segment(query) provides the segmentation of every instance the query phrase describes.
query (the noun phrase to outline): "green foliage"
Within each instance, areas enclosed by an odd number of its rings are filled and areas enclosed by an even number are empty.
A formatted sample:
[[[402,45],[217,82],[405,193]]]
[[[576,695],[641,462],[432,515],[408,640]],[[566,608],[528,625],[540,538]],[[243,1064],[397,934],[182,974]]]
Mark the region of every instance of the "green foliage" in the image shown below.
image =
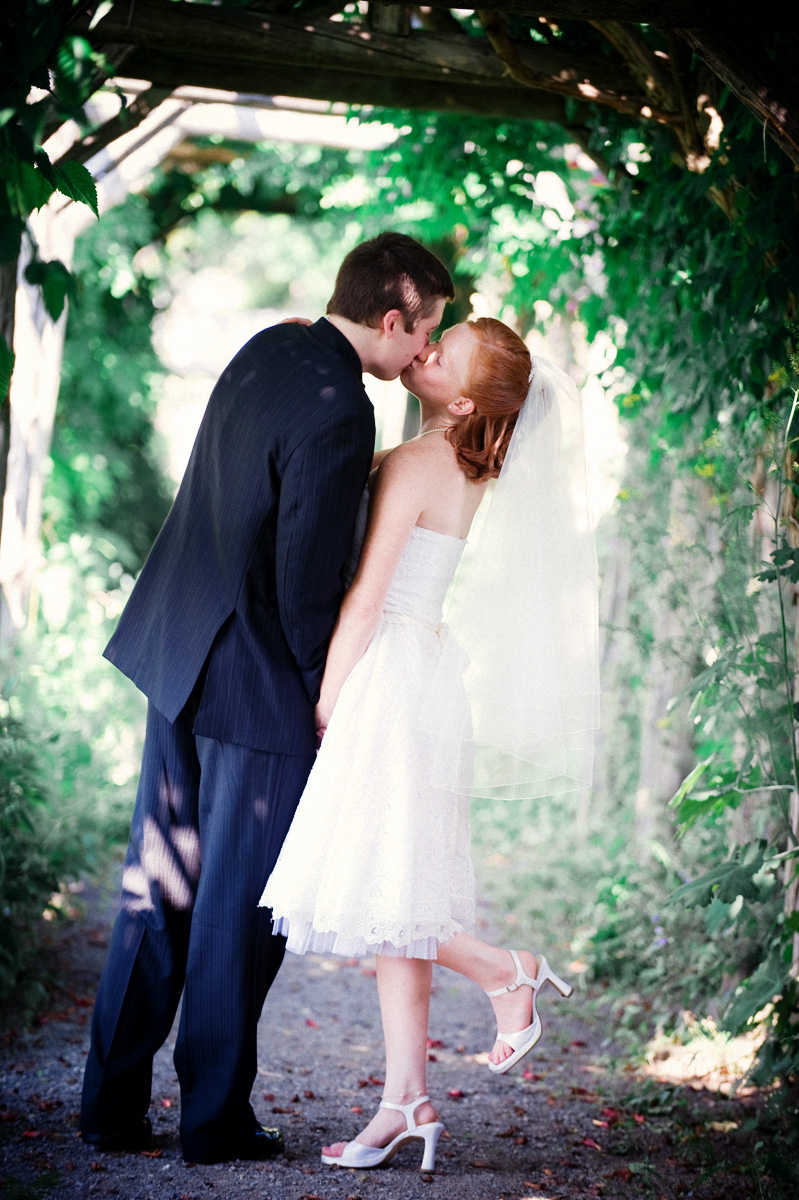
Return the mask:
[[[100,655],[134,580],[123,573],[115,549],[107,539],[74,536],[49,550],[39,580],[35,624],[6,668],[6,685],[0,701],[0,901],[4,918],[0,926],[0,1000],[14,992],[31,1003],[34,999],[30,966],[35,961],[43,914],[55,919],[59,910],[58,889],[68,881],[99,870],[126,839],[133,800],[144,721],[144,699]]]
[[[52,467],[44,500],[44,529],[47,542],[67,541],[73,532],[94,530],[113,540],[123,570],[136,573],[145,557],[171,504],[171,490],[165,481],[152,422],[155,404],[152,388],[162,369],[152,346],[152,322],[157,310],[153,293],[164,288],[158,274],[148,274],[135,256],[158,232],[147,204],[139,197],[132,197],[81,236],[76,247],[74,272],[79,284],[70,306],[59,400],[51,451]]]
[[[96,86],[98,73],[103,74],[106,64],[84,38],[65,34],[68,24],[82,0],[5,0],[0,17],[0,265],[16,262],[29,215],[44,206],[55,191],[87,205],[98,215],[96,186],[88,170],[79,162],[54,167],[41,145],[48,122],[82,118],[81,108]],[[29,282],[42,284],[46,309],[53,318],[59,316],[72,283],[63,264],[33,262]],[[0,333],[0,389],[5,397],[13,368],[13,352]],[[42,97],[30,104],[31,89],[40,88]]]
[[[15,986],[26,959],[25,951],[30,927],[36,923],[58,883],[57,873],[46,852],[44,841],[45,814],[51,807],[49,790],[36,748],[28,739],[20,723],[9,718],[6,705],[6,715],[0,718],[0,908],[3,918],[0,924],[0,999],[6,998]]]
[[[46,262],[36,259],[26,267],[25,276],[29,283],[41,285],[44,302],[48,313],[55,321],[63,311],[67,296],[74,294],[74,279],[63,263],[58,260]]]

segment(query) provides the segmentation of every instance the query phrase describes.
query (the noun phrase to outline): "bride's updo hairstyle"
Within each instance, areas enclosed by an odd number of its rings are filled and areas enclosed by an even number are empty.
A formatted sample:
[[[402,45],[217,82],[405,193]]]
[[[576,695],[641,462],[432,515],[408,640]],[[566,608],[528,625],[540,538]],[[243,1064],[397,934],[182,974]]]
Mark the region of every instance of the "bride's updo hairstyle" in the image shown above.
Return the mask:
[[[466,323],[479,342],[473,352],[470,378],[466,393],[475,405],[475,411],[448,431],[447,438],[455,449],[458,462],[469,478],[480,481],[499,475],[519,411],[527,396],[531,366],[531,356],[522,339],[506,325],[494,318],[482,317]]]

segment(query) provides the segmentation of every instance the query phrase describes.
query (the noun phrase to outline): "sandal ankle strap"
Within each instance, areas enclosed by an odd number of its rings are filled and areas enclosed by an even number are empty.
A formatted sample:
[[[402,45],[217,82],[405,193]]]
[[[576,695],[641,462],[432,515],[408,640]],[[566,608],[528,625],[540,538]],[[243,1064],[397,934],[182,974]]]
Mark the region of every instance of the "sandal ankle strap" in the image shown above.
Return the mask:
[[[509,952],[516,970],[516,975],[514,981],[507,985],[493,990],[486,991],[486,995],[491,998],[499,996],[514,991],[523,986],[531,986],[535,992],[538,986],[538,980],[530,978],[523,970],[518,954],[515,950],[511,949]]]
[[[385,1108],[401,1112],[405,1118],[408,1132],[413,1132],[417,1127],[414,1114],[419,1105],[430,1100],[429,1095],[424,1094],[405,1104],[402,1104],[381,1099],[379,1107]]]

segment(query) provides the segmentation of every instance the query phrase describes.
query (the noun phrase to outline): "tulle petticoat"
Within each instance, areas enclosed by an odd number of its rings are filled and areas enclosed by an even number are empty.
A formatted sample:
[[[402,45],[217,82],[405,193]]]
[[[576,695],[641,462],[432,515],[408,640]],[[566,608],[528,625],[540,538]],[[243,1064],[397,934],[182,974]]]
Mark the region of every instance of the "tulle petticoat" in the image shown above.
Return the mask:
[[[414,617],[388,613],[343,689],[286,841],[260,902],[272,908],[276,932],[286,934],[288,949],[296,953],[331,952],[349,957],[374,953],[434,960],[438,945],[474,927],[474,881],[470,851],[468,782],[472,767],[461,748],[469,743],[470,712],[459,673],[454,672],[447,694],[449,738],[437,744],[419,727],[419,707],[448,633]],[[433,750],[440,764],[442,752],[449,757],[447,775],[455,785],[451,790],[431,786]]]

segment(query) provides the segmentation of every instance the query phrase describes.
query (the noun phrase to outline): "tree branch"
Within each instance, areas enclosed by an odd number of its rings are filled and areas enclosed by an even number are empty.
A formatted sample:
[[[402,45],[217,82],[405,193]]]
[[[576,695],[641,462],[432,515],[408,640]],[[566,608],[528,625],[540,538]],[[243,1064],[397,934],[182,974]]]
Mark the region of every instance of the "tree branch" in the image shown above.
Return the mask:
[[[584,77],[579,62],[575,64],[572,58],[570,70],[553,73],[537,69],[536,64],[544,62],[555,48],[541,46],[534,43],[524,48],[508,36],[501,15],[493,11],[475,10],[477,15],[494,50],[512,78],[530,88],[540,89],[597,103],[634,117],[652,117],[664,123],[674,123],[675,115],[662,109],[653,109],[645,97],[635,96],[598,84],[599,76],[593,71]]]
[[[678,109],[665,55],[659,58],[635,27],[614,21],[590,20],[590,24],[616,49],[628,66],[632,73],[655,104],[671,112]]]
[[[778,63],[773,62],[757,47],[737,33],[702,30],[695,28],[676,28],[676,33],[699,55],[738,99],[754,113],[777,144],[793,162],[799,165],[799,91],[793,78],[781,71]]]

